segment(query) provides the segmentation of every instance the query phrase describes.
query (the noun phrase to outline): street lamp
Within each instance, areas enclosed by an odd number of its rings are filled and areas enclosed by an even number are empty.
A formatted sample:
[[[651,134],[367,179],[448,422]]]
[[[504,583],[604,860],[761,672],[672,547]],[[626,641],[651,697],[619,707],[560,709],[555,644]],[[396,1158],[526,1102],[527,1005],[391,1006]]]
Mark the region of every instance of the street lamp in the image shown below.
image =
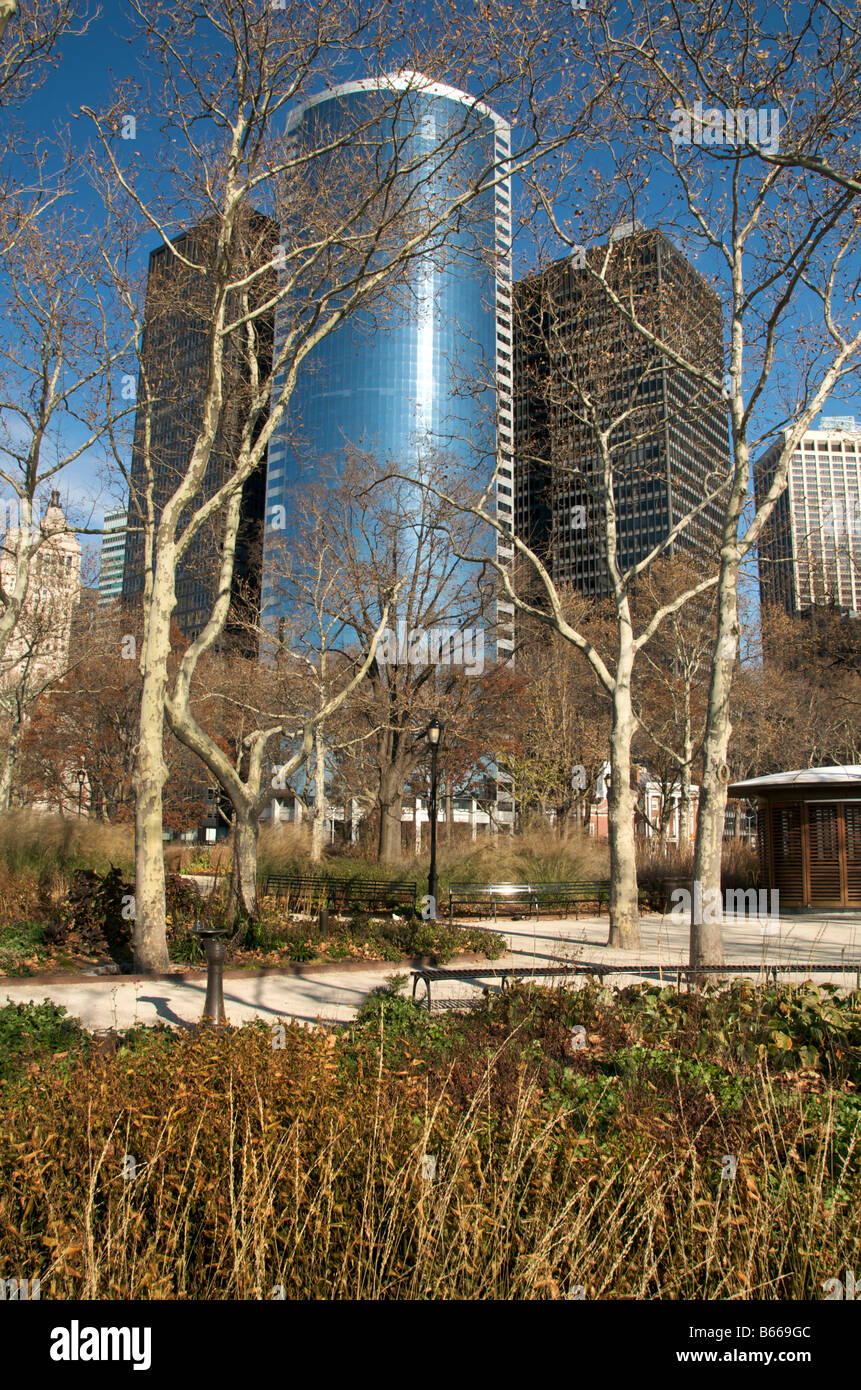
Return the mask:
[[[437,827],[437,762],[438,748],[443,732],[443,726],[435,716],[427,727],[426,736],[431,749],[431,778],[429,807],[430,829],[430,862],[428,880],[428,892],[430,899],[430,920],[437,920],[438,880],[436,857]]]
[[[80,818],[82,814],[82,806],[83,790],[87,772],[83,769],[79,769],[76,774],[79,789],[78,796],[78,817]]]

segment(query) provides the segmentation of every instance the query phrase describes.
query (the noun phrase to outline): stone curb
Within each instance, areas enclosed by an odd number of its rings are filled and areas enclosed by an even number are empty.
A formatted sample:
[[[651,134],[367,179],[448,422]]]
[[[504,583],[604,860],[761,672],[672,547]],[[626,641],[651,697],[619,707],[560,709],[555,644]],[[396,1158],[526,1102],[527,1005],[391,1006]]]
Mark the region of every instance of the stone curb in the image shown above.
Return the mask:
[[[432,968],[438,963],[435,957],[428,955],[420,957],[405,957],[398,961],[382,961],[378,959],[310,962],[299,962],[286,966],[268,966],[253,970],[227,969],[223,972],[224,979],[249,979],[284,976],[291,977],[315,976],[319,974],[367,972],[377,967],[388,967],[390,972],[406,969]],[[206,976],[206,967],[194,966],[173,971],[153,974],[125,973],[99,975],[71,972],[0,977],[0,987],[54,984],[102,984],[108,986],[126,982],[183,981],[187,978],[196,979]],[[447,964],[455,967],[458,962],[465,965],[479,964],[487,960],[485,956],[475,953],[465,953],[451,957]],[[497,962],[488,961],[490,967]]]

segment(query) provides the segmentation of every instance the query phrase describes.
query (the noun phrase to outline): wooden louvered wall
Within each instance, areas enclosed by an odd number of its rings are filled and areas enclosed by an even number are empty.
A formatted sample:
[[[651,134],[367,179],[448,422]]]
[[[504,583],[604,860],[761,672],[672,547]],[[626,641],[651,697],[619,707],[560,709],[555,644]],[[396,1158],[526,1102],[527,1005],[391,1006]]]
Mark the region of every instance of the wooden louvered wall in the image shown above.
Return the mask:
[[[772,886],[779,891],[780,902],[788,906],[802,906],[804,901],[804,892],[802,858],[801,803],[771,805],[770,855],[773,875]]]
[[[841,808],[836,804],[807,805],[809,860],[809,897],[812,904],[824,906],[841,906],[842,900],[840,841],[842,837]]]
[[[847,906],[861,907],[861,803],[845,803]]]
[[[761,820],[768,828],[767,846],[761,836],[763,880],[779,891],[781,903],[788,907],[861,908],[861,801],[778,801],[771,801],[767,814],[761,811]]]

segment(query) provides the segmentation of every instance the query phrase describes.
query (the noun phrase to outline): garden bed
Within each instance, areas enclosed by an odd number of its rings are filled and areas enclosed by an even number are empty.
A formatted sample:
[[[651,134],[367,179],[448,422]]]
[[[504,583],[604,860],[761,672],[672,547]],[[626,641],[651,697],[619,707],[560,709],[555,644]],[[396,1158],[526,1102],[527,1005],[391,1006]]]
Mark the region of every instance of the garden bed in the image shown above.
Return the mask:
[[[262,1022],[222,1032],[138,1028],[93,1039],[52,1004],[0,1009],[0,1090],[6,1142],[0,1152],[6,1260],[42,1281],[43,1298],[269,1300],[280,1285],[286,1298],[819,1300],[826,1281],[858,1265],[861,1239],[861,999],[815,988],[737,983],[688,995],[648,986],[546,990],[527,985],[488,999],[467,1014],[428,1016],[392,985],[372,994],[353,1025],[336,1031]]]

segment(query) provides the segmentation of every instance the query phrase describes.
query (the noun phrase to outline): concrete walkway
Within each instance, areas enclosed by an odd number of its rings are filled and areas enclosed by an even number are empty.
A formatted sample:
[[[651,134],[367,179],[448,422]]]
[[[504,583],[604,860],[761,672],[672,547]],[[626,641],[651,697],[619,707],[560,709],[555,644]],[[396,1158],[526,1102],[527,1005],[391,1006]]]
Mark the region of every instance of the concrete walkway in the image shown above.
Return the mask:
[[[201,1016],[205,994],[205,971],[190,970],[182,974],[158,977],[124,976],[50,976],[0,980],[0,1003],[54,1000],[91,1030],[122,1028],[161,1021],[181,1027],[196,1023]],[[667,917],[646,916],[641,919],[642,948],[635,956],[607,947],[608,921],[606,915],[575,920],[500,920],[497,926],[508,942],[508,954],[488,966],[559,966],[560,975],[575,973],[578,961],[628,967],[606,982],[621,986],[645,977],[637,974],[637,965],[657,966],[666,971],[667,983],[675,983],[677,968],[688,962],[688,927]],[[225,974],[225,1003],[230,1023],[237,1025],[256,1016],[273,1023],[281,1018],[322,1025],[348,1022],[369,993],[393,974],[410,975],[409,965],[353,963],[296,966],[289,970],[238,971]],[[802,978],[809,962],[861,965],[861,912],[784,916],[778,924],[744,920],[724,925],[725,959],[730,971],[733,963],[793,963]],[[434,987],[434,1002],[458,1006],[480,998],[480,985],[452,980]],[[850,989],[856,986],[855,973],[814,976]]]

